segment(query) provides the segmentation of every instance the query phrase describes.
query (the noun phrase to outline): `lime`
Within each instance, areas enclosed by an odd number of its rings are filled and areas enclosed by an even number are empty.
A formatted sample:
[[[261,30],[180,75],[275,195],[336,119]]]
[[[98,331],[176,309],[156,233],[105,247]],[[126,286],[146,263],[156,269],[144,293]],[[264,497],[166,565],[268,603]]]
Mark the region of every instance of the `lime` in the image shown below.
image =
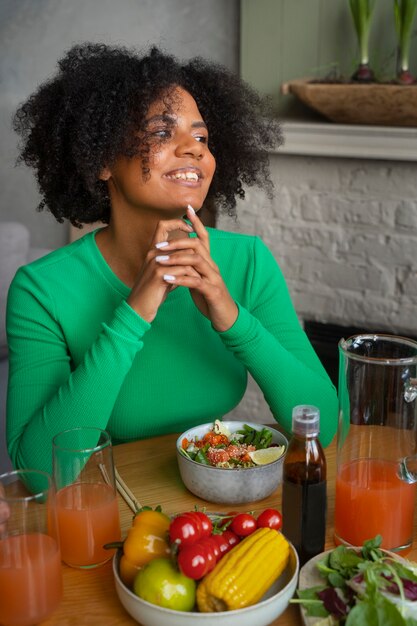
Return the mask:
[[[273,462],[280,458],[283,454],[286,446],[275,446],[267,448],[253,451],[248,453],[252,460],[256,465],[265,465]]]

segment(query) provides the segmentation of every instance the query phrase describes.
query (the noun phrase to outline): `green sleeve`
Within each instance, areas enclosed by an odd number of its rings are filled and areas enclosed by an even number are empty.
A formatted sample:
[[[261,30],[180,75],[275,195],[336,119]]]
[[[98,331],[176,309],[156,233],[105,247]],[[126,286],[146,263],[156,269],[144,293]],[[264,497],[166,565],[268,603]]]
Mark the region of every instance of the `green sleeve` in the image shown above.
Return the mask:
[[[85,354],[81,363],[74,369],[71,365],[64,334],[54,315],[54,303],[44,286],[31,275],[30,267],[19,270],[9,290],[7,313],[7,321],[10,367],[7,406],[7,414],[14,417],[7,422],[7,437],[9,453],[15,467],[32,467],[50,471],[51,453],[45,451],[45,442],[50,442],[55,434],[63,430],[85,425],[105,429],[120,389],[134,358],[143,345],[142,336],[151,326],[136,314],[124,300],[118,306],[110,323],[103,324],[100,332]]]
[[[293,407],[299,404],[310,404],[319,407],[321,416],[321,430],[320,439],[324,445],[329,445],[336,431],[338,410],[336,391],[300,324],[291,301],[285,280],[272,254],[259,238],[254,238],[252,275],[247,277],[250,282],[250,305],[245,308],[238,303],[239,313],[235,324],[227,331],[219,334],[225,344],[246,367],[261,389],[274,417],[287,432],[291,432],[291,419]]]

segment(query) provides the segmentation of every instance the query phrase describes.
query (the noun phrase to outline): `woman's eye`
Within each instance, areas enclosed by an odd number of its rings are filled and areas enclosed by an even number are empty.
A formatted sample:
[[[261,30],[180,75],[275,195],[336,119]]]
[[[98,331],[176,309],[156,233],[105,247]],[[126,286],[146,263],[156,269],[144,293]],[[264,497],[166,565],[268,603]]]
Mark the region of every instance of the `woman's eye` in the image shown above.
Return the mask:
[[[208,143],[208,137],[203,135],[199,136],[195,136],[195,139],[200,142],[206,144]]]
[[[152,137],[153,136],[167,139],[171,137],[171,131],[168,129],[159,129],[151,132]]]

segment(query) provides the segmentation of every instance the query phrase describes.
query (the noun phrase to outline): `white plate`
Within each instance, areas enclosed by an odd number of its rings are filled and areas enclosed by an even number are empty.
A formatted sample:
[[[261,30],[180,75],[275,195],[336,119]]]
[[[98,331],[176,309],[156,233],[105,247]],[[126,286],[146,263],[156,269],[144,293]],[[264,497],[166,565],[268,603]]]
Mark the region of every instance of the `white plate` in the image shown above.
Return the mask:
[[[311,587],[325,584],[326,582],[325,578],[321,576],[316,566],[317,562],[324,558],[328,554],[333,551],[333,549],[322,552],[306,562],[300,570],[299,577],[298,589],[303,590]],[[305,608],[300,603],[300,610],[304,626],[313,626],[323,619],[322,617],[317,617],[307,616]],[[406,567],[409,563],[407,560],[392,552],[383,550],[392,557],[402,562]],[[362,548],[358,547],[359,548],[353,548],[359,551]]]
[[[325,579],[320,574],[316,566],[316,563],[333,550],[328,550],[317,555],[305,563],[300,570],[299,577],[298,589],[302,590],[311,587],[325,584]],[[301,605],[300,606],[301,615],[305,626],[314,626],[319,621],[323,619],[322,617],[315,617],[307,616],[305,608]]]

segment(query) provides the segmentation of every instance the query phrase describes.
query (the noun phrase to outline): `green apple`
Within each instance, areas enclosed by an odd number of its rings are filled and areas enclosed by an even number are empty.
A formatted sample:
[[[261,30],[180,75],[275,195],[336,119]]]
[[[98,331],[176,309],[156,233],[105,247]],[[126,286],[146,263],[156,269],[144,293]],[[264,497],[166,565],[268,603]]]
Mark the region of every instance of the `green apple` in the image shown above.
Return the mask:
[[[134,593],[143,599],[151,603],[165,608],[183,611],[190,611],[194,608],[195,602],[196,585],[195,581],[187,577],[179,571],[171,560],[167,558],[155,558],[143,567],[138,573],[134,581],[133,588]]]

